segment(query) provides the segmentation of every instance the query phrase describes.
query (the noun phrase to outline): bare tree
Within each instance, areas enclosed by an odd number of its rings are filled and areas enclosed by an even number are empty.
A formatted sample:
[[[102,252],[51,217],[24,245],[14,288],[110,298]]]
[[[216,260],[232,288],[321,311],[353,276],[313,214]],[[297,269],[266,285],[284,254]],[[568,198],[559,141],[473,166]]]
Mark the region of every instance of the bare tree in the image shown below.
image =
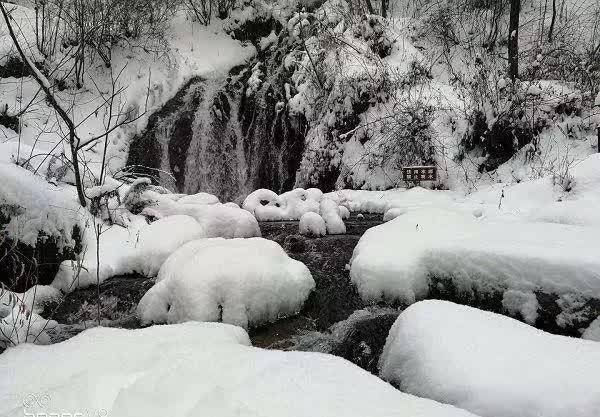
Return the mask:
[[[28,67],[33,77],[46,96],[48,101],[66,125],[68,129],[69,141],[68,139],[71,152],[72,162],[79,202],[83,207],[87,206],[81,177],[79,169],[79,165],[77,149],[77,138],[75,125],[64,108],[57,101],[50,89],[50,82],[41,72],[23,51],[15,34],[10,17],[3,2],[0,2],[0,8],[9,32],[11,38],[22,60]]]
[[[518,78],[519,72],[518,60],[519,50],[519,45],[518,41],[519,35],[519,23],[521,7],[521,0],[510,0],[509,38],[508,49],[509,73],[509,76],[513,81]]]

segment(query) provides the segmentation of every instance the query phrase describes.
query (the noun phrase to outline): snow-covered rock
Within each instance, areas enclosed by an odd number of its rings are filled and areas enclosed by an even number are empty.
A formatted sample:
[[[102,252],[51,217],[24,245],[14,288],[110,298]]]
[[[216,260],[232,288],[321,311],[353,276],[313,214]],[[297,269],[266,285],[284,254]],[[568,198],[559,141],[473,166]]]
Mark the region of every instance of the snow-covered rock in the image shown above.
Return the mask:
[[[153,200],[153,204],[146,207],[142,210],[142,214],[156,218],[160,218],[178,214],[192,216],[201,226],[205,237],[243,238],[261,236],[260,229],[256,220],[248,211],[228,205],[218,203],[206,204],[207,199],[204,196],[199,203],[199,198],[194,197],[187,202],[181,203],[181,199],[174,201],[167,196],[153,192],[146,192]]]
[[[189,195],[184,196],[177,200],[181,204],[197,204],[201,205],[204,204],[208,205],[215,204],[219,204],[220,200],[214,195],[208,193],[200,192],[200,193]]]
[[[432,300],[416,303],[402,312],[390,331],[379,365],[381,377],[399,386],[402,391],[464,408],[483,417],[595,417],[600,415],[600,385],[597,378],[600,373],[600,349],[596,342],[549,334],[507,317],[484,311],[443,301]]]
[[[582,335],[583,340],[584,339],[591,340],[595,341],[600,342],[600,316],[592,322],[584,331]]]
[[[134,217],[134,222],[127,228],[116,225],[108,227],[101,232],[99,253],[100,269],[98,273],[97,264],[98,258],[96,252],[97,248],[96,237],[91,230],[87,230],[83,252],[85,256],[82,265],[74,261],[65,261],[61,264],[52,286],[65,292],[69,292],[77,288],[83,288],[104,281],[112,276],[136,273],[149,277],[155,277],[163,263],[173,252],[186,243],[205,236],[205,229],[193,218],[186,215],[175,215],[162,218],[150,224],[146,224],[145,220],[139,216]]]
[[[247,328],[251,325],[257,325],[274,321],[281,317],[292,315],[299,311],[315,284],[308,268],[301,262],[291,259],[277,243],[260,238],[230,240],[219,238],[197,240],[184,245],[166,260],[159,273],[156,284],[147,292],[138,305],[137,313],[143,323],[177,323],[190,320],[207,321],[221,321]]]
[[[385,212],[383,217],[383,221],[386,222],[390,221],[403,214],[407,211],[403,208],[398,208],[394,207],[389,209]]]
[[[49,346],[22,345],[0,355],[0,375],[10,375],[10,378],[0,378],[0,414],[9,417],[43,413],[47,415],[84,410],[92,414],[120,417],[131,416],[134,409],[136,415],[153,416],[175,416],[194,415],[216,417],[251,416],[274,417],[304,417],[309,416],[332,417],[476,417],[467,411],[400,392],[378,378],[340,358],[316,353],[266,350],[249,347],[249,337],[241,328],[223,324],[190,322],[171,326],[157,326],[136,330],[105,328],[90,329],[65,342]],[[40,363],[45,371],[40,372]]]
[[[257,220],[262,221],[297,220],[304,214],[308,212],[319,213],[319,202],[322,196],[322,192],[317,189],[306,189],[298,188],[279,195],[272,191],[264,189],[257,190],[248,195],[244,201],[242,207],[253,214]]]
[[[309,212],[302,215],[299,222],[299,232],[301,235],[318,237],[326,235],[326,227],[325,222],[322,217],[318,214],[313,212]]]
[[[50,184],[26,169],[11,163],[0,163],[0,210],[3,218],[7,218],[8,222],[0,225],[0,231],[4,232],[10,238],[30,246],[35,246],[40,236],[54,239],[58,248],[72,247],[76,244],[73,235],[73,228],[80,225],[89,215],[78,203],[74,191],[66,187],[58,187]]]
[[[346,234],[346,228],[339,211],[339,207],[336,202],[328,198],[322,198],[320,202],[320,213],[326,224],[327,234]]]
[[[600,260],[597,255],[597,239],[600,229],[559,224],[533,223],[495,219],[476,218],[471,213],[434,209],[425,209],[407,213],[389,222],[368,230],[361,238],[353,253],[350,275],[364,300],[373,301],[385,298],[410,303],[425,297],[429,291],[430,278],[449,279],[459,294],[503,293],[508,290],[531,291],[535,289],[558,295],[571,293],[594,298],[600,294]]]
[[[346,206],[340,205],[338,208],[340,216],[343,219],[341,220],[346,220],[350,218],[350,212],[348,208]]]
[[[61,292],[49,286],[37,285],[32,287],[24,293],[16,293],[0,288],[0,348],[15,346],[21,343],[27,343],[46,344],[50,342],[50,338],[47,332],[54,328],[57,323],[52,320],[47,320],[39,315],[45,306],[49,303],[59,302],[62,298]]]

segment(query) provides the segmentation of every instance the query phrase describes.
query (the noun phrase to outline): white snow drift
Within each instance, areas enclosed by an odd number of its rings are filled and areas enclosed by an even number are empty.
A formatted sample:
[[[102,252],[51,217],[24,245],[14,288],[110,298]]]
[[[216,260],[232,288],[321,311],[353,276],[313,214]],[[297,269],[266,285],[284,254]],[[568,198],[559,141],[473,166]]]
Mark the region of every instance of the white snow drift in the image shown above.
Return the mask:
[[[323,218],[326,224],[326,230],[328,234],[344,234],[346,231],[343,219],[348,218],[350,214],[348,208],[341,205],[342,203],[336,199],[326,198],[320,190],[313,188],[305,190],[300,187],[291,191],[278,195],[272,191],[264,189],[260,189],[255,191],[246,197],[242,207],[254,215],[260,221],[298,220],[307,213],[317,213]]]
[[[326,235],[326,226],[325,222],[322,217],[318,214],[313,212],[309,212],[302,215],[299,222],[299,232],[301,235],[317,237],[324,236]]]
[[[600,385],[597,378],[600,373],[600,348],[596,342],[549,334],[507,317],[447,302],[434,300],[416,303],[403,312],[392,327],[380,360],[380,376],[398,385],[402,391],[464,408],[482,417],[595,417],[600,415]]]
[[[170,326],[158,326],[137,330],[94,328],[57,345],[45,346],[22,345],[0,355],[0,374],[7,377],[0,379],[0,416],[15,417],[30,414],[60,415],[82,413],[120,417],[135,415],[152,416],[184,416],[231,417],[235,416],[290,417],[318,416],[323,417],[476,417],[469,412],[399,392],[385,382],[340,358],[316,353],[272,351],[249,347],[249,337],[240,327],[211,323],[187,323]],[[40,363],[45,368],[40,373]]]
[[[600,228],[543,223],[529,223],[508,220],[479,218],[470,213],[435,209],[424,209],[417,212],[408,212],[387,223],[368,230],[360,240],[354,251],[351,263],[351,277],[364,300],[392,299],[410,303],[427,296],[430,277],[450,279],[460,294],[504,292],[511,289],[526,292],[539,289],[545,292],[559,295],[574,294],[596,298],[600,292],[600,259],[597,254],[597,242]],[[515,297],[510,294],[506,304],[514,308]],[[528,302],[528,297],[522,297],[523,302]]]
[[[167,259],[160,271],[155,285],[144,296],[138,306],[137,312],[143,323],[177,323],[189,320],[208,321],[220,321],[245,327],[274,321],[281,317],[295,314],[299,311],[315,284],[310,272],[304,264],[290,258],[277,243],[260,238],[226,240],[219,238],[193,241],[183,246]]]
[[[66,292],[96,284],[98,280],[102,282],[111,276],[135,273],[150,277],[156,276],[162,264],[174,251],[187,242],[200,238],[204,236],[204,230],[200,224],[190,216],[180,215],[174,215],[157,220],[149,225],[141,216],[134,216],[128,228],[115,225],[109,227],[100,234],[100,270],[98,275],[97,270],[96,239],[90,230],[86,236],[84,264],[80,265],[73,261],[65,261],[61,264],[52,286]]]
[[[64,291],[69,291],[94,284],[98,281],[102,282],[111,276],[136,273],[151,277],[156,276],[163,262],[177,249],[184,244],[195,239],[219,237],[230,238],[260,236],[260,229],[256,220],[250,213],[230,204],[221,204],[215,196],[205,193],[191,195],[171,194],[163,194],[153,191],[145,191],[138,197],[146,206],[141,213],[159,220],[148,225],[144,217],[128,215],[127,227],[104,225],[100,238],[100,268],[98,273],[96,252],[97,246],[94,226],[90,221],[84,232],[84,249],[82,262],[66,261],[62,263],[52,285]]]

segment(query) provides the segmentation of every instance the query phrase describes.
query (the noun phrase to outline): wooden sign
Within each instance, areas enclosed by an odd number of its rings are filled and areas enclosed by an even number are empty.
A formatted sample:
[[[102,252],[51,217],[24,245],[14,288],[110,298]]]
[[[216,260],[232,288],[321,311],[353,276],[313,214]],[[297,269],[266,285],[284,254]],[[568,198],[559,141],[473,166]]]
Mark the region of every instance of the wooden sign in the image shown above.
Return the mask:
[[[437,178],[437,166],[413,166],[411,167],[402,167],[403,180],[406,181],[416,182],[423,181],[435,181]]]

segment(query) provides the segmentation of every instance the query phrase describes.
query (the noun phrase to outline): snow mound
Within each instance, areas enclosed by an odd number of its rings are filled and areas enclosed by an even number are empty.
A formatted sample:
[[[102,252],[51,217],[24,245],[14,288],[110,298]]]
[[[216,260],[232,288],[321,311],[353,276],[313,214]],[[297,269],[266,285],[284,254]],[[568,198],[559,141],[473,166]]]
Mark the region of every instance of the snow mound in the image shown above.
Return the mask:
[[[59,250],[65,247],[73,248],[75,244],[73,237],[73,230],[75,226],[79,226],[87,216],[87,212],[78,205],[76,197],[69,189],[53,186],[31,172],[14,164],[0,162],[0,218],[8,219],[7,224],[0,223],[0,232],[5,232],[11,238],[31,246],[35,246],[40,238],[53,237]]]
[[[200,224],[190,216],[182,215],[173,215],[148,224],[139,216],[134,217],[134,222],[127,228],[115,225],[106,228],[100,235],[100,270],[98,275],[96,252],[97,248],[95,236],[91,230],[86,230],[85,255],[82,266],[73,261],[65,261],[61,264],[52,286],[65,292],[69,292],[77,288],[83,288],[104,281],[112,276],[136,273],[149,277],[155,277],[163,263],[173,252],[186,243],[204,236],[204,230]]]
[[[407,213],[389,222],[368,230],[361,238],[353,253],[350,275],[364,300],[375,301],[382,299],[398,300],[409,304],[427,296],[431,277],[451,280],[458,293],[464,294],[503,293],[508,290],[530,291],[537,290],[552,294],[574,294],[595,298],[600,292],[600,260],[597,255],[597,237],[600,232],[598,228],[492,219],[478,218],[467,212],[450,211],[431,208]],[[515,308],[513,296],[511,308]]]
[[[154,201],[142,210],[142,214],[156,218],[160,218],[178,214],[192,216],[203,228],[204,237],[240,238],[261,236],[259,225],[254,217],[245,210],[216,202],[209,204],[205,201],[211,201],[205,197],[200,198],[198,193],[185,203],[187,196],[175,201],[168,195],[160,194],[156,192],[148,191],[146,195]]]
[[[340,214],[338,203],[328,198],[322,198],[320,202],[320,212],[322,217],[325,222],[326,226],[327,234],[346,234],[346,228],[344,223]]]
[[[27,343],[46,344],[50,343],[50,338],[48,332],[58,324],[54,321],[45,319],[39,315],[46,304],[50,302],[56,302],[62,299],[61,293],[57,290],[49,286],[36,285],[32,287],[24,293],[16,293],[0,288],[0,348],[5,348],[17,345],[21,343]]]
[[[348,208],[346,206],[340,205],[338,208],[340,216],[341,216],[342,220],[346,220],[350,218],[350,212]]]
[[[600,372],[600,350],[596,342],[549,334],[507,317],[443,301],[421,301],[402,312],[390,331],[379,365],[381,377],[398,385],[402,391],[464,408],[483,417],[595,417],[600,415],[600,386],[597,379]]]
[[[600,316],[592,322],[583,333],[582,336],[583,339],[591,340],[595,341],[600,342]]]
[[[177,200],[181,204],[191,204],[204,205],[219,204],[220,200],[214,195],[207,193],[201,192],[196,194],[184,196]]]
[[[317,189],[306,189],[298,188],[291,191],[278,195],[274,192],[269,190],[263,189],[256,190],[247,196],[242,205],[243,208],[253,214],[258,221],[298,220],[304,213],[311,212],[319,213],[319,203],[323,193]]]
[[[386,222],[390,221],[400,216],[405,213],[406,213],[406,209],[402,208],[390,208],[385,212],[383,217],[383,221]]]
[[[298,313],[315,284],[307,267],[299,261],[291,259],[277,243],[260,238],[226,240],[219,238],[193,241],[183,246],[167,259],[160,271],[155,285],[144,296],[138,306],[137,312],[143,323],[176,323],[190,320],[207,321],[220,321],[245,327],[274,321],[281,317]]]
[[[299,226],[299,232],[301,235],[318,237],[326,235],[326,227],[325,222],[322,217],[318,214],[313,212],[308,212],[303,215],[300,219]]]
[[[323,417],[476,417],[469,412],[400,392],[378,378],[340,358],[316,353],[266,350],[249,347],[249,336],[240,328],[224,324],[191,322],[182,324],[134,330],[107,328],[90,329],[60,344],[45,346],[22,345],[0,355],[0,372],[11,377],[0,379],[0,391],[4,397],[0,404],[0,414],[9,417],[22,416],[26,413],[62,414],[83,412],[114,417],[131,416],[134,409],[136,415],[153,416],[181,416],[192,415],[216,417],[243,416],[280,417],[304,417],[313,415]],[[39,367],[43,362],[44,373]]]

